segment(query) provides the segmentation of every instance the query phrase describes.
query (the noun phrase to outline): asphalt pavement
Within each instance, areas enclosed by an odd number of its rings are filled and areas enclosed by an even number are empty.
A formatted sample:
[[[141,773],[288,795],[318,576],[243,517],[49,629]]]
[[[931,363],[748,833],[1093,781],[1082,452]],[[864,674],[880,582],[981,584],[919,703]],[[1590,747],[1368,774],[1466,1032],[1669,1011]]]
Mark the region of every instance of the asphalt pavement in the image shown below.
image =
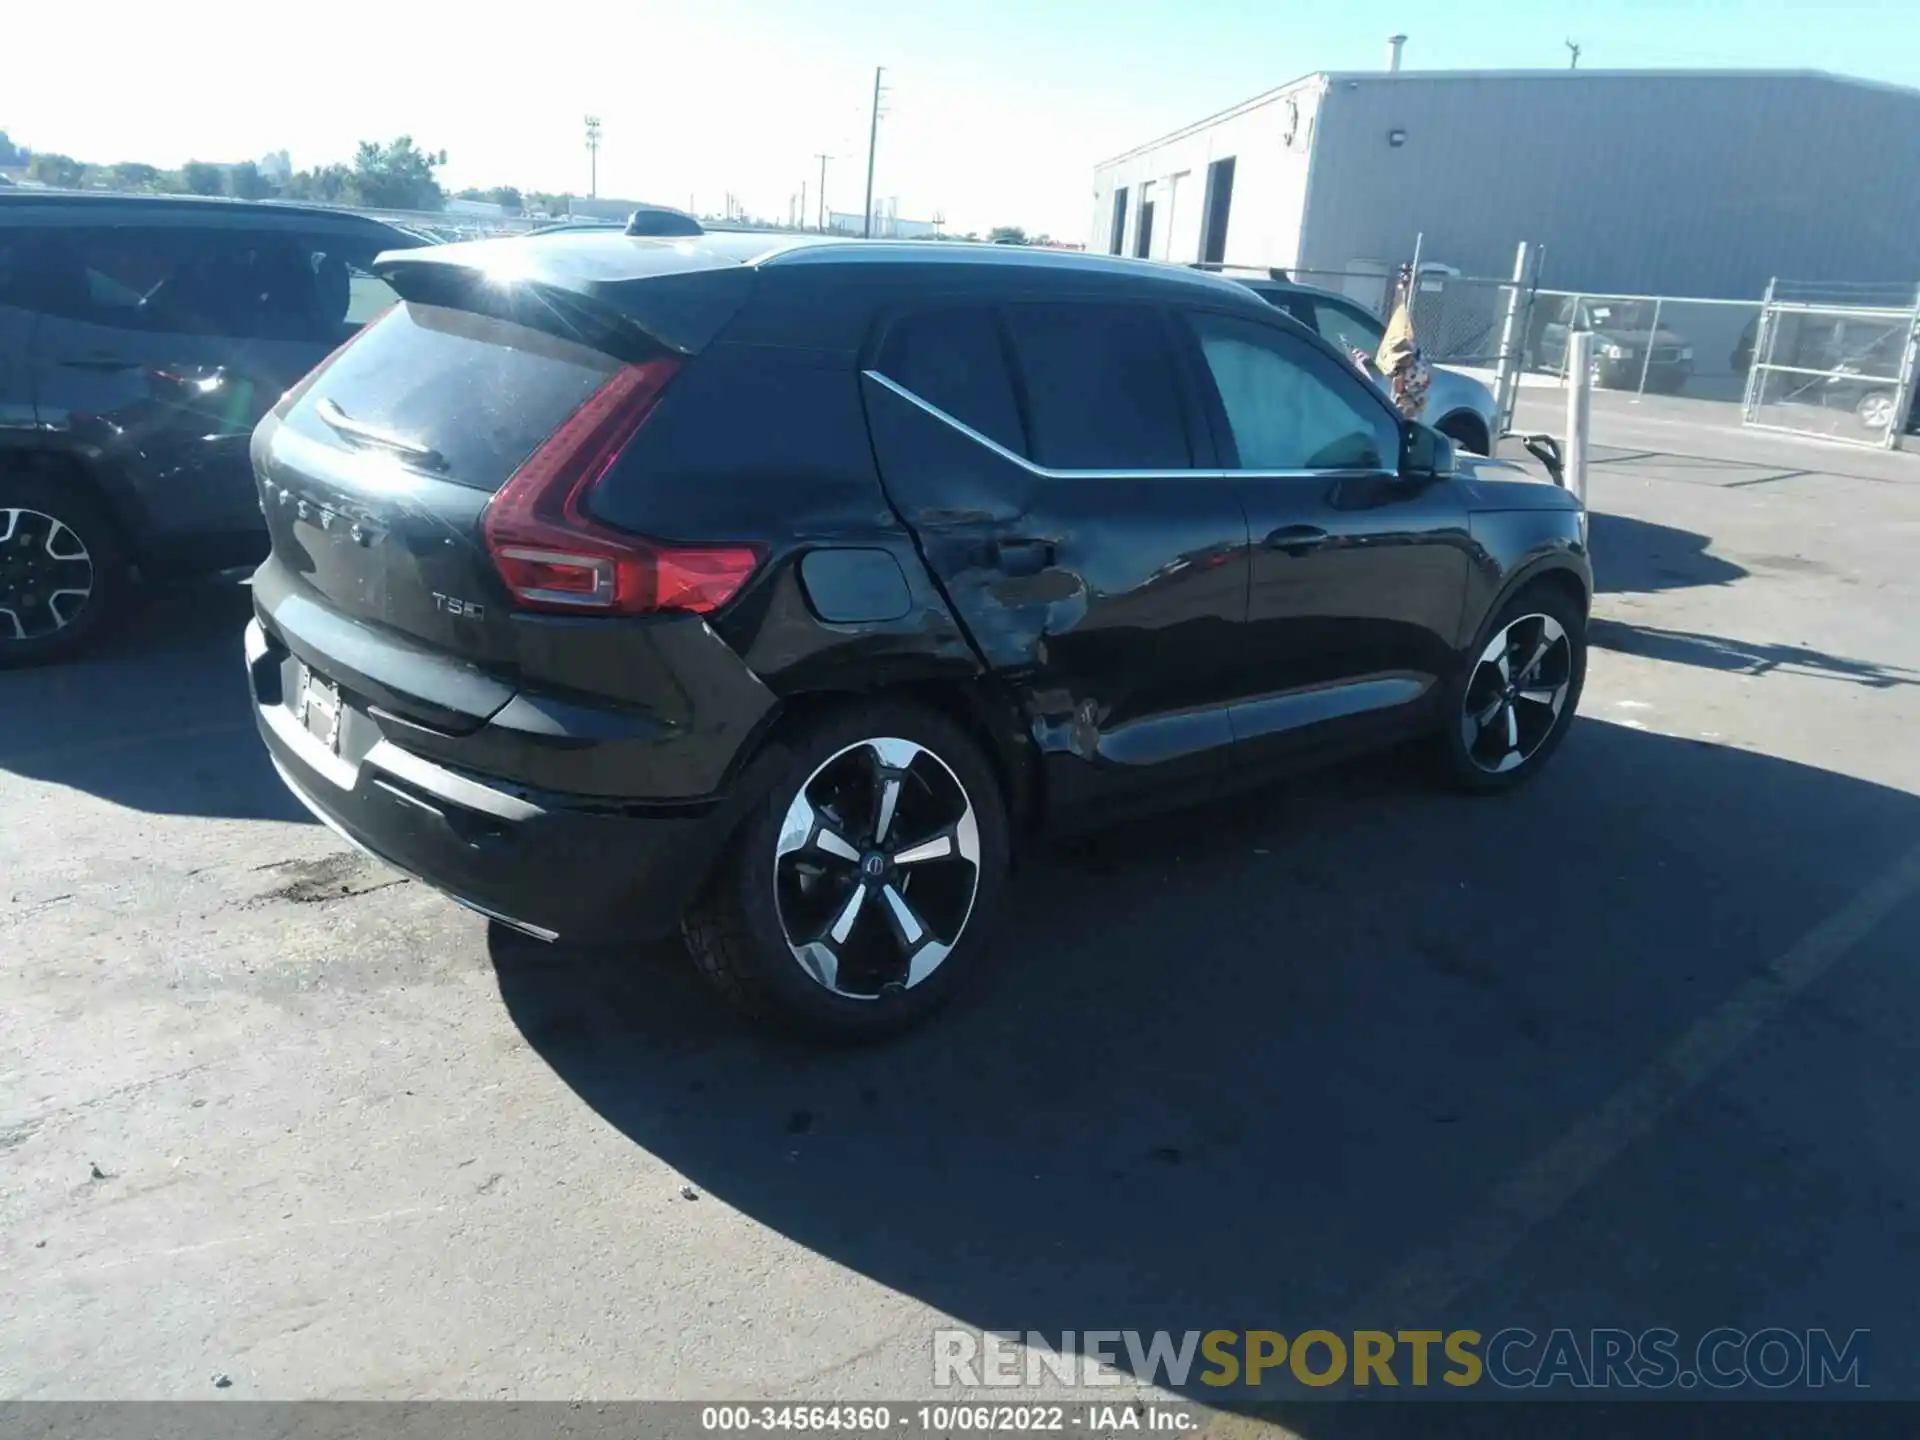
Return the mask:
[[[1473,802],[1436,791],[1400,756],[1026,858],[990,974],[934,1025],[883,1047],[828,1051],[759,1035],[706,995],[681,954],[554,950],[503,932],[350,852],[285,797],[252,734],[239,652],[247,596],[235,583],[161,592],[105,655],[71,667],[0,675],[0,1310],[0,1397],[213,1397],[331,1398],[932,1397],[935,1328],[1028,1332],[1609,1327],[1871,1329],[1874,1391],[1920,1399],[1913,1294],[1920,1279],[1920,946],[1920,461],[1732,432],[1600,404],[1591,495],[1600,590],[1583,714],[1552,769],[1522,794]],[[1290,1422],[1306,1435],[1340,1431],[1327,1406]]]

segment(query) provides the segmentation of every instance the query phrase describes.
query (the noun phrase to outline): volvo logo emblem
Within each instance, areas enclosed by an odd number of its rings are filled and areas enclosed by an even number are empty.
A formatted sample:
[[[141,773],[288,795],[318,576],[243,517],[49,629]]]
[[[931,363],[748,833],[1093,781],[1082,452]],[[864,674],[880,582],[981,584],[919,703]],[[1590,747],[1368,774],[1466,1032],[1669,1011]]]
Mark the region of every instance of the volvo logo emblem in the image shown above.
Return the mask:
[[[879,880],[886,872],[886,858],[878,853],[873,853],[866,856],[863,862],[863,872],[870,880]]]

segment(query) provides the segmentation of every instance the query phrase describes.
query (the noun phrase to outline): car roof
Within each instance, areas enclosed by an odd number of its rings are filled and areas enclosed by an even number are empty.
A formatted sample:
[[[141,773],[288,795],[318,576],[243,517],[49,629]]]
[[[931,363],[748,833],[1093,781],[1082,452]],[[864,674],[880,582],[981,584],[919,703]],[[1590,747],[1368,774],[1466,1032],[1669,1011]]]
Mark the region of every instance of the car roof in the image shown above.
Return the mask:
[[[894,241],[776,231],[710,229],[700,235],[663,237],[627,236],[617,225],[596,228],[537,231],[503,240],[478,240],[436,248],[435,259],[486,266],[477,248],[506,244],[535,249],[534,269],[608,281],[650,274],[745,267],[772,273],[817,268],[859,269],[876,278],[890,268],[955,269],[1008,277],[1101,279],[1234,303],[1247,297],[1244,287],[1215,275],[1152,261],[1039,248],[952,241]]]
[[[374,229],[392,234],[407,234],[388,222],[349,210],[284,201],[248,200],[217,196],[138,195],[121,193],[16,187],[0,190],[0,216],[12,223],[101,223],[129,218],[158,223],[199,222],[257,224],[264,220],[276,227],[294,222],[317,222],[345,228]]]

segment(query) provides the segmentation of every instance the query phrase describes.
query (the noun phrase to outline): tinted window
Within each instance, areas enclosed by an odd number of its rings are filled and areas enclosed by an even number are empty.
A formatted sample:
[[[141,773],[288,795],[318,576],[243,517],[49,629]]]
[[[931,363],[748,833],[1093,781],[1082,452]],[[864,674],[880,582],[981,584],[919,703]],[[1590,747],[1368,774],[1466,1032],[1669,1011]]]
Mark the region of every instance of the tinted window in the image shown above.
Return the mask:
[[[894,322],[888,330],[878,366],[881,372],[921,398],[1016,453],[1026,453],[1024,437],[995,313],[985,308],[955,308],[910,315]]]
[[[299,243],[314,274],[315,305],[321,327],[341,339],[393,305],[399,297],[386,282],[371,274],[372,261],[385,250],[410,246],[406,238],[401,236],[315,234],[300,237]]]
[[[322,398],[331,400],[351,421],[439,451],[447,462],[446,478],[480,488],[496,490],[545,438],[609,378],[620,362],[596,350],[507,322],[463,312],[410,303],[397,307],[338,356],[288,414],[289,426],[333,445],[343,443],[315,409]]]
[[[1244,470],[1390,469],[1398,452],[1398,428],[1384,407],[1372,400],[1357,376],[1335,376],[1325,358],[1290,336],[1264,326],[1224,316],[1195,315],[1192,321]]]
[[[1361,353],[1371,362],[1378,354],[1384,335],[1384,325],[1358,309],[1316,298],[1314,302],[1316,326],[1320,334],[1346,354]]]
[[[1180,469],[1190,467],[1192,458],[1167,340],[1157,312],[1143,308],[1094,305],[1033,305],[1012,306],[1009,315],[1028,402],[1031,456],[1039,464],[1062,469]]]
[[[231,230],[105,226],[63,231],[63,251],[78,268],[45,301],[50,312],[120,329],[174,334],[294,340],[324,338],[318,323],[314,269],[300,240],[286,233]]]

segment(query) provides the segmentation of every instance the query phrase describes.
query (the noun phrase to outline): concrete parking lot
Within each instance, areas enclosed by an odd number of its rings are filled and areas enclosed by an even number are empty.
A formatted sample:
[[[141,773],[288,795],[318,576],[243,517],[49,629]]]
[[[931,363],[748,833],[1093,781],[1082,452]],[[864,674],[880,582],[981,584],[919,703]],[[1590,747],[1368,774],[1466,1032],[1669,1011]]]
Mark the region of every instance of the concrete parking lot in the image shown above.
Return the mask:
[[[1397,757],[1028,860],[990,977],[932,1027],[886,1047],[830,1052],[762,1037],[708,998],[677,954],[584,954],[516,939],[350,852],[285,798],[252,735],[238,653],[245,591],[216,585],[160,593],[106,655],[68,668],[0,675],[0,1332],[0,1394],[16,1397],[930,1397],[933,1327],[1034,1330],[1591,1327],[1871,1329],[1874,1393],[1920,1397],[1912,1300],[1920,1270],[1920,578],[1920,461],[1717,430],[1601,397],[1592,495],[1599,587],[1584,713],[1553,770],[1521,795],[1476,803],[1436,792]]]

